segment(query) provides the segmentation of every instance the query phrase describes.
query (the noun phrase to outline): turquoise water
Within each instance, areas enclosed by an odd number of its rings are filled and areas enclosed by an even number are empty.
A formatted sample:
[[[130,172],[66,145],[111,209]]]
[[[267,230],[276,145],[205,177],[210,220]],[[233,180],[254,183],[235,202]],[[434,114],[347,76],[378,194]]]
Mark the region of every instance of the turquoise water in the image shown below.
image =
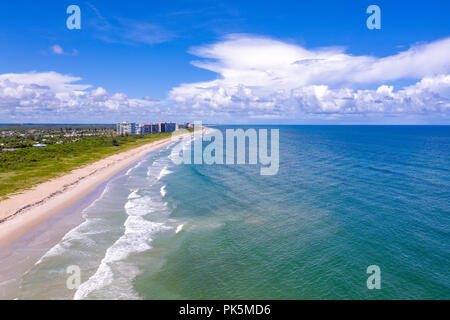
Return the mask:
[[[175,165],[169,160],[170,148],[152,154],[123,175],[110,182],[102,197],[84,211],[86,222],[70,233],[37,264],[23,279],[20,298],[42,297],[47,298],[72,297],[75,293],[65,289],[65,267],[69,264],[81,265],[83,284],[74,296],[83,298],[210,299],[450,299],[449,267],[450,203],[450,126],[280,126],[280,169],[276,176],[260,176],[260,165]],[[381,270],[381,290],[368,290],[366,267],[377,264]],[[51,289],[42,293],[43,285]]]

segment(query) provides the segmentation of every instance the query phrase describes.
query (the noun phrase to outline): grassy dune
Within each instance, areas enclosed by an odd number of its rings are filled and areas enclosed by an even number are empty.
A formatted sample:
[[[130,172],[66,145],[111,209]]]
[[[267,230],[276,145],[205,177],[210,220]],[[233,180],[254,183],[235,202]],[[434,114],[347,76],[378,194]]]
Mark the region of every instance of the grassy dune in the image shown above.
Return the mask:
[[[6,199],[8,195],[28,189],[36,185],[69,172],[74,169],[94,162],[110,155],[127,150],[155,141],[170,137],[171,133],[160,133],[162,134],[107,137],[84,137],[76,142],[61,144],[54,144],[44,148],[35,148],[31,147],[21,148],[15,151],[5,152],[0,152],[0,200]]]

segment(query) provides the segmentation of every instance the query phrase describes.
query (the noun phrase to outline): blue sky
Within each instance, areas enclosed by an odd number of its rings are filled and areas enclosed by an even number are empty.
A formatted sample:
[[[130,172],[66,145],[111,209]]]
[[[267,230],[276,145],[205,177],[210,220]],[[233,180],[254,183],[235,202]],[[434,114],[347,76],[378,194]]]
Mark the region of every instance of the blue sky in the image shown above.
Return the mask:
[[[19,1],[1,2],[0,11],[0,122],[113,122],[126,119],[134,121],[183,120],[202,120],[206,122],[232,123],[449,123],[450,113],[449,40],[450,23],[447,17],[450,7],[449,1],[184,1]],[[81,9],[82,30],[68,30],[66,26],[66,7],[76,3]],[[369,30],[366,26],[366,7],[376,3],[381,9],[381,30]]]

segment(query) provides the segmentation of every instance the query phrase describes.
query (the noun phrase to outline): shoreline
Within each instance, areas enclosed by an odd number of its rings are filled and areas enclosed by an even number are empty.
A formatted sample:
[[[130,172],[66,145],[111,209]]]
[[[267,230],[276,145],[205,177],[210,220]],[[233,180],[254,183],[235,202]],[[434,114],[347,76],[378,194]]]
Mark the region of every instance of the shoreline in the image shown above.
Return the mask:
[[[62,176],[40,184],[31,189],[15,195],[7,199],[0,202],[1,211],[0,216],[0,248],[7,246],[36,226],[62,211],[93,191],[102,183],[112,177],[117,173],[139,160],[149,153],[169,144],[173,142],[172,137],[152,142],[148,144],[126,151],[109,156],[93,163],[74,170],[71,172]],[[186,133],[177,137],[181,139]]]
[[[20,288],[20,282],[23,276],[29,272],[46,252],[52,248],[71,230],[84,222],[83,211],[98,199],[102,194],[110,181],[123,174],[127,167],[102,183],[95,189],[66,208],[37,225],[4,247],[0,247],[0,260],[2,263],[0,266],[0,300],[9,300],[16,299]],[[133,162],[129,167],[135,166]]]

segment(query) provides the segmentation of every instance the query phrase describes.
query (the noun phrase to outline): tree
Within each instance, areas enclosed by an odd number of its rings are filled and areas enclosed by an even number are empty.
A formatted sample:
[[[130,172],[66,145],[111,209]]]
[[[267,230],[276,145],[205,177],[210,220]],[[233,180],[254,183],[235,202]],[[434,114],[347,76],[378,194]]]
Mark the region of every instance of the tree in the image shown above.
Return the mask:
[[[115,137],[111,139],[113,140],[111,141],[113,146],[119,146],[119,143]]]

